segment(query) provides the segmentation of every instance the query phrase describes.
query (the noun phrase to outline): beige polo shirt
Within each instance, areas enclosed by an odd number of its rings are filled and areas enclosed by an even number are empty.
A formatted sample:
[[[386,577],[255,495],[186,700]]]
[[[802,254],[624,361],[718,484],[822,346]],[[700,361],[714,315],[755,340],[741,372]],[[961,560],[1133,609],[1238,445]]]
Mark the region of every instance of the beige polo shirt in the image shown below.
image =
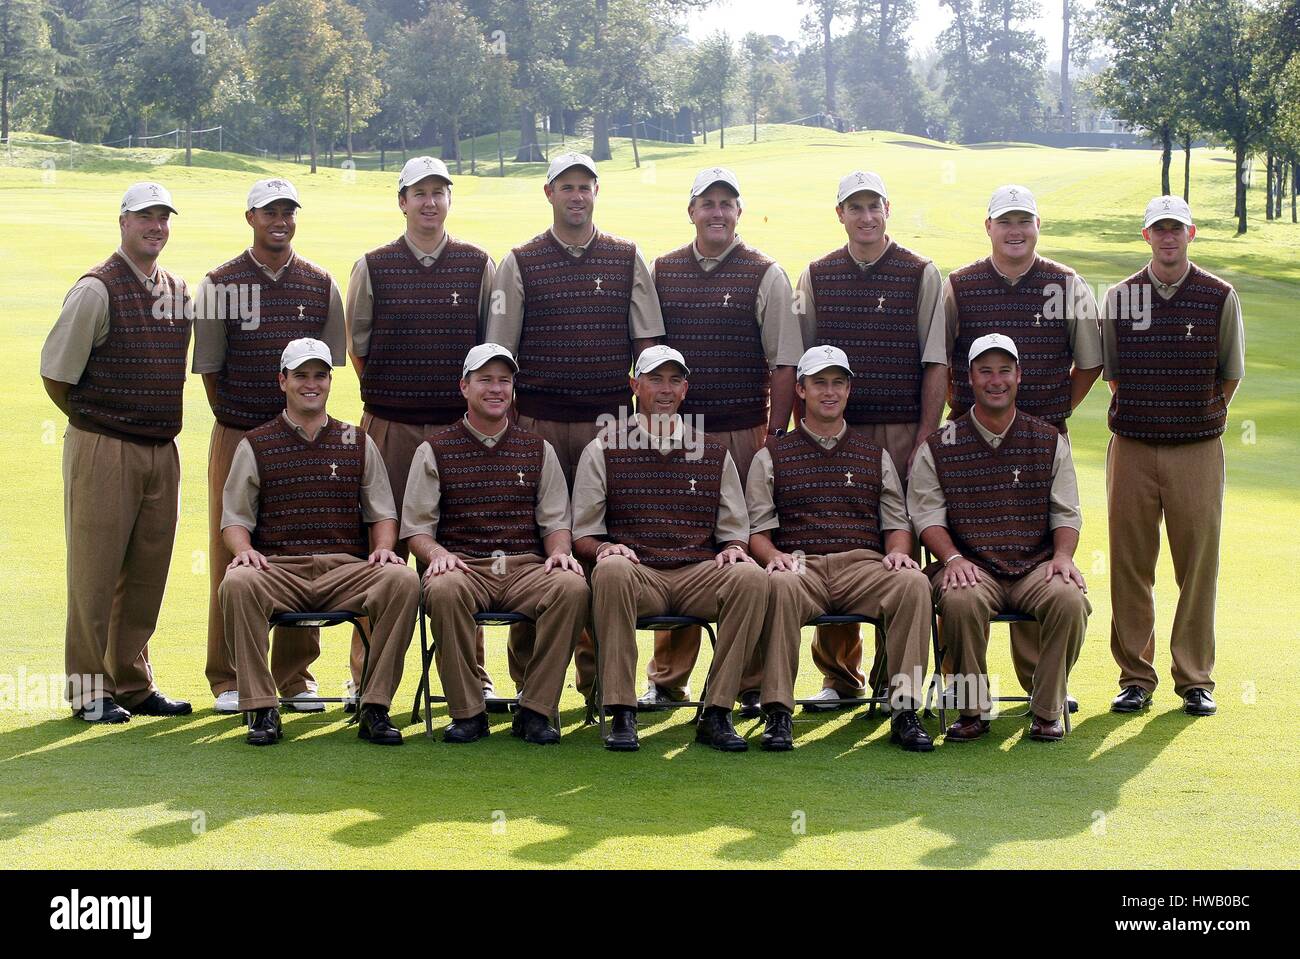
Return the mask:
[[[927,262],[923,270],[918,291],[916,322],[922,364],[947,365],[949,352],[945,339],[944,307],[942,294],[943,284],[940,272],[934,262]],[[817,314],[810,265],[802,272],[797,285],[800,306],[804,309],[800,318],[803,348],[808,349],[822,344],[816,342]],[[862,261],[853,256],[849,255],[861,270],[869,268],[880,260]],[[891,241],[886,234],[886,252]]]
[[[575,476],[573,498],[573,536],[575,540],[585,536],[607,536],[605,523],[607,486],[603,436],[597,436],[584,448]],[[749,522],[744,493],[736,466],[729,452],[724,457],[719,506],[714,535],[717,544],[748,542]],[[640,413],[635,415],[635,421],[628,421],[629,435],[635,434],[635,440],[655,449],[680,448],[689,437],[684,432],[684,422],[675,414],[673,429],[669,436],[659,437],[646,432]]]
[[[244,437],[236,447],[229,474],[223,489],[222,528],[241,525],[251,533],[256,529],[260,494],[260,479],[255,454],[248,439]],[[380,453],[371,437],[358,428],[356,433],[365,438],[366,448],[361,485],[361,500],[363,520],[369,524],[398,517],[385,466]],[[286,423],[304,440],[310,441],[314,438],[290,418],[286,410],[281,414]]]
[[[1081,370],[1095,369],[1103,365],[1102,343],[1098,321],[1099,312],[1095,298],[1087,282],[1072,270],[1068,274],[1064,296],[1064,317],[1074,366]],[[950,358],[958,332],[958,311],[950,275],[944,284],[943,294],[946,334],[946,352]],[[1025,274],[1015,277],[1005,276],[995,265],[994,270],[1013,286],[1018,285]]]
[[[922,443],[914,459],[907,492],[907,504],[912,523],[918,536],[930,526],[946,526],[946,500],[938,478],[933,454],[928,443]],[[1058,435],[1052,466],[1049,511],[1049,528],[1068,527],[1081,531],[1082,517],[1076,474],[1068,441],[1063,435]],[[1014,422],[1002,434],[995,434],[985,428],[973,411],[968,415],[980,436],[995,449],[1000,446]]]
[[[45,340],[41,354],[40,373],[45,378],[74,385],[80,381],[91,352],[106,342],[110,327],[109,297],[107,288],[103,281],[94,277],[83,277],[76,282],[66,295],[59,315]],[[156,263],[152,274],[145,275],[120,246],[117,251],[146,289],[162,297],[174,298],[178,291],[183,297],[187,289],[181,280],[179,290],[169,289]]]
[[[778,528],[780,524],[774,500],[774,471],[772,455],[768,446],[758,451],[751,464],[746,484],[746,501],[751,533],[763,532]],[[901,483],[888,451],[882,449],[882,486],[878,508],[880,529],[884,531],[895,530],[911,530]],[[805,420],[801,420],[799,428],[825,449],[833,450],[848,432],[848,423],[842,423],[840,430],[832,437],[819,436],[808,429]]]
[[[522,276],[512,250],[503,258],[496,271],[492,285],[493,297],[496,302],[488,317],[485,341],[502,345],[517,355],[524,317],[524,290]],[[660,338],[664,335],[662,315],[650,271],[639,248],[635,246],[634,271],[628,322],[629,336],[632,340]],[[593,226],[592,235],[584,244],[564,246],[573,257],[581,256],[595,238],[597,232]]]
[[[427,440],[418,447],[413,458],[404,495],[400,536],[404,539],[423,534],[435,538],[440,515],[440,482],[436,455]],[[543,538],[555,532],[566,531],[571,528],[571,515],[567,484],[552,445],[544,440],[543,462],[538,485],[535,520]],[[461,420],[469,433],[489,448],[497,444],[508,428],[504,427],[494,435],[481,433],[469,423],[467,418]]]
[[[356,261],[349,277],[345,310],[351,350],[356,357],[368,356],[370,335],[373,325],[374,297],[366,255]],[[482,342],[491,301],[491,289],[496,270],[490,255],[485,262],[479,289],[479,323],[476,332],[476,342]],[[442,238],[432,251],[425,251],[416,246],[408,234],[404,234],[403,238],[411,252],[424,267],[432,266],[446,247],[450,235],[444,231]]]
[[[1244,378],[1244,325],[1239,298],[1235,289],[1231,289],[1220,311],[1218,342],[1218,373],[1221,380],[1240,380]],[[1115,381],[1118,367],[1118,357],[1114,316],[1110,314],[1111,304],[1116,302],[1115,292],[1121,284],[1109,287],[1100,311],[1104,366],[1102,377],[1109,381]],[[1191,260],[1176,283],[1170,284],[1162,283],[1150,272],[1156,294],[1167,300],[1173,297],[1189,274],[1192,265]]]
[[[195,297],[195,346],[192,372],[200,374],[220,372],[224,368],[227,339],[225,321],[219,318],[207,318],[206,306],[209,299],[208,290],[214,285],[206,275],[198,287]],[[319,337],[329,347],[334,367],[345,366],[347,361],[345,312],[341,293],[332,275],[329,279],[329,305],[325,325]],[[293,252],[281,269],[274,271],[258,261],[250,248],[247,252],[254,263],[270,279],[277,282],[298,256]]]
[[[797,366],[804,351],[802,332],[793,308],[793,296],[788,277],[780,265],[773,261],[761,278],[755,302],[755,317],[768,366]],[[705,272],[712,272],[743,241],[738,234],[720,255],[713,257],[701,255],[695,242],[691,243],[691,251],[696,261]],[[651,264],[651,276],[653,280],[655,266]]]

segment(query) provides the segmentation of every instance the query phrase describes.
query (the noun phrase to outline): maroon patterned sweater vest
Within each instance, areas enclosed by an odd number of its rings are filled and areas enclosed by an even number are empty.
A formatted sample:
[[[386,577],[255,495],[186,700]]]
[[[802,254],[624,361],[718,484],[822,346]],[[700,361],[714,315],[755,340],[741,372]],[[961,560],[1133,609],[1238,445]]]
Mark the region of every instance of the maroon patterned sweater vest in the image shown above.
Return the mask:
[[[974,397],[969,381],[969,351],[974,340],[995,332],[1009,336],[1017,345],[1022,375],[1016,402],[1018,409],[1059,425],[1070,415],[1070,372],[1073,360],[1064,309],[1066,285],[1072,275],[1068,267],[1037,256],[1031,268],[1015,287],[1001,277],[988,257],[953,272],[950,277],[958,312],[958,332],[952,352],[951,377],[953,416],[963,414],[974,406]]]
[[[680,350],[691,367],[690,391],[679,412],[703,416],[708,431],[719,432],[747,429],[767,422],[770,374],[755,313],[758,292],[762,280],[773,260],[740,242],[712,271],[705,271],[696,260],[692,244],[658,258],[655,265],[655,283],[663,316],[667,343]]]
[[[916,320],[922,275],[929,261],[892,242],[876,262],[863,271],[844,247],[809,265],[817,320],[815,345],[832,345],[844,350],[855,373],[845,415],[849,424],[886,423],[918,423],[921,411],[922,367]]]
[[[549,230],[513,251],[521,274],[525,303],[518,359],[520,371],[516,378],[517,409],[522,416],[566,422],[593,422],[602,414],[615,414],[630,403],[628,376],[633,360],[628,324],[635,264],[635,247],[631,242],[598,232],[582,256],[572,257]]]
[[[883,482],[882,449],[850,428],[833,450],[824,448],[800,428],[768,442],[773,464],[773,496],[780,527],[772,531],[773,543],[784,553],[800,550],[807,554],[818,555],[868,548],[883,553],[883,537],[879,517]]]
[[[451,424],[463,416],[466,406],[458,388],[465,355],[478,341],[481,280],[488,256],[481,248],[449,238],[435,262],[426,268],[412,252],[404,237],[365,254],[374,298],[373,322],[360,391],[367,411],[392,421],[413,424]]]
[[[363,558],[369,555],[369,540],[361,509],[361,493],[366,451],[364,435],[355,426],[330,418],[312,443],[302,438],[280,415],[245,434],[256,457],[260,488],[257,526],[251,538],[255,549],[269,556],[344,553]]]
[[[1134,320],[1117,318],[1114,322],[1118,368],[1113,372],[1118,384],[1109,409],[1109,428],[1118,435],[1160,444],[1189,442],[1219,436],[1225,431],[1227,410],[1218,369],[1220,314],[1232,287],[1211,274],[1194,265],[1174,296],[1167,301],[1153,291],[1149,328],[1135,329]],[[1138,303],[1138,288],[1155,285],[1146,268],[1126,280],[1129,303]]]
[[[147,290],[121,255],[114,253],[108,260],[88,271],[83,277],[94,277],[106,284],[109,306],[109,330],[105,342],[92,349],[81,377],[69,392],[70,423],[78,428],[130,441],[158,444],[172,440],[181,430],[187,347],[190,333],[190,319],[175,316],[175,291],[184,287],[182,280],[158,268],[158,295]],[[155,302],[163,316],[154,318]]]
[[[939,429],[928,438],[947,508],[947,528],[958,550],[968,559],[997,576],[1018,578],[1052,556],[1054,547],[1049,512],[1053,462],[1059,433],[1050,423],[1020,411],[999,448],[993,449],[976,430],[968,413],[953,421],[953,430]]]
[[[245,284],[259,288],[259,313],[255,322],[245,321],[235,312],[222,321],[214,319],[204,322],[225,322],[226,348],[224,368],[216,375],[217,402],[214,411],[217,421],[233,429],[250,430],[279,415],[285,403],[277,378],[282,350],[292,340],[305,337],[320,338],[327,320],[330,300],[330,280],[326,271],[295,254],[278,280],[271,280],[247,251],[207,274],[212,284]]]
[[[642,563],[654,568],[675,568],[713,559],[717,552],[714,536],[721,499],[721,482],[726,449],[706,436],[701,457],[688,460],[686,449],[677,449],[666,455],[655,449],[604,449],[606,472],[606,527],[609,540],[632,548]]]
[[[430,435],[427,440],[435,455],[440,485],[439,518],[436,534],[437,542],[451,552],[476,557],[490,556],[499,551],[505,554],[543,554],[543,544],[535,519],[544,452],[543,440],[536,434],[512,425],[494,447],[486,446],[469,432],[462,421]]]

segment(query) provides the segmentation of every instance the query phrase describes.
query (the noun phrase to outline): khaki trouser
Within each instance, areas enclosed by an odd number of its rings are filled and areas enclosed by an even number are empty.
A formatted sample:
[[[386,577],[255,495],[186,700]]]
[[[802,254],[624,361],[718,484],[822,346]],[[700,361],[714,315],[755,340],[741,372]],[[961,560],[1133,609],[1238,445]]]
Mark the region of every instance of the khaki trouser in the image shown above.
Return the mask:
[[[520,415],[518,425],[539,435],[553,446],[571,495],[575,475],[582,453],[586,447],[601,431],[601,426],[595,422],[567,422],[538,419]],[[584,699],[590,701],[596,675],[596,659],[594,647],[588,633],[584,630],[574,651],[575,685]],[[525,623],[510,627],[511,643],[525,644],[532,641],[523,637],[533,628]]]
[[[543,556],[528,554],[493,558],[460,557],[469,568],[424,579],[423,598],[435,640],[437,668],[452,719],[465,719],[485,712],[484,690],[477,671],[474,614],[487,611],[517,612],[534,619],[534,629],[510,634],[510,665],[519,687],[520,705],[548,717],[556,710],[563,690],[565,672],[588,619],[590,592],[583,576],[564,570],[545,571]]]
[[[793,689],[799,662],[802,625],[816,617],[827,613],[866,615],[883,620],[890,683],[889,698],[894,709],[915,709],[920,704],[926,684],[931,620],[930,585],[925,575],[918,569],[887,570],[881,562],[882,555],[874,550],[864,549],[832,554],[807,556],[800,572],[781,571],[770,573],[767,609],[760,645],[765,649],[765,669],[760,700],[764,706],[779,705],[792,712],[794,706]]]
[[[1034,615],[1040,626],[1040,643],[1031,688],[1031,711],[1048,721],[1059,717],[1064,707],[1068,674],[1077,659],[1085,637],[1091,607],[1085,593],[1075,584],[1055,576],[1045,581],[1045,563],[1017,579],[1001,579],[981,570],[980,581],[974,586],[942,588],[943,566],[937,566],[932,575],[934,599],[944,622],[944,643],[959,679],[959,709],[964,716],[985,714],[991,709],[987,669],[990,618],[1001,611],[1016,611]]]
[[[419,599],[419,576],[410,566],[393,564],[376,565],[347,554],[269,557],[270,568],[265,570],[243,566],[229,570],[219,590],[226,632],[240,679],[240,710],[247,711],[278,705],[276,686],[268,662],[269,618],[281,612],[346,611],[367,616],[370,624],[370,669],[361,697],[361,704],[389,707],[400,683],[405,655],[412,638]]]
[[[758,641],[767,604],[767,573],[751,561],[720,566],[712,560],[673,569],[653,569],[616,554],[599,561],[591,574],[592,620],[600,647],[601,695],[604,706],[636,706],[635,677],[637,654],[635,621],[639,616],[660,615],[694,616],[717,623],[717,645],[709,672],[706,705],[731,709],[740,692],[742,673]]]
[[[1151,692],[1156,688],[1154,582],[1160,542],[1160,523],[1163,515],[1179,596],[1171,631],[1170,648],[1175,692],[1181,695],[1194,688],[1214,689],[1211,673],[1215,662],[1215,611],[1225,467],[1221,437],[1184,444],[1154,444],[1115,435],[1108,445],[1106,467],[1110,547],[1112,617],[1111,650],[1120,670],[1120,686],[1137,685]]]
[[[398,516],[399,526],[406,487],[411,463],[418,448],[431,433],[450,424],[409,424],[392,421],[364,411],[360,427],[374,442],[385,465]],[[354,629],[350,654],[350,670],[354,687],[360,682],[364,651],[359,633]],[[484,666],[485,653],[483,632],[480,628],[476,633],[476,670],[480,683],[480,689],[494,685]],[[398,541],[393,550],[404,559],[410,555],[405,541]],[[417,563],[417,570],[423,575],[424,565]]]
[[[62,461],[67,569],[67,608],[65,642],[66,695],[74,711],[105,695],[129,710],[156,690],[147,645],[156,627],[172,553],[179,506],[179,454],[175,442],[156,444],[127,441],[69,426],[65,434]]]
[[[218,590],[233,556],[226,547],[221,535],[223,489],[229,474],[234,454],[246,432],[214,422],[211,434],[208,459],[209,593],[206,676],[214,696],[238,688],[235,663],[227,645]],[[280,627],[275,630],[271,667],[276,686],[286,697],[306,691],[316,692],[316,683],[309,667],[319,656],[319,630],[315,628],[296,628]]]
[[[689,678],[698,658],[701,640],[701,630],[697,627],[689,627],[678,630],[654,632],[654,653],[647,665],[646,674],[649,682],[667,691],[676,698],[684,698]],[[742,488],[746,482],[752,460],[766,442],[767,427],[765,423],[748,429],[708,434],[710,438],[723,445],[730,453],[739,473]],[[745,667],[741,682],[741,691],[757,690],[763,681],[763,647],[759,644]]]
[[[862,671],[863,645],[858,627],[851,625],[818,627],[815,631],[811,649],[813,663],[823,675],[823,687],[833,689],[842,697],[862,695],[869,684]],[[915,447],[920,424],[867,424],[856,424],[855,428],[868,439],[888,452],[906,492],[907,480],[907,461]],[[875,653],[878,665],[884,650],[877,649]],[[919,559],[919,546],[914,543],[914,558]]]

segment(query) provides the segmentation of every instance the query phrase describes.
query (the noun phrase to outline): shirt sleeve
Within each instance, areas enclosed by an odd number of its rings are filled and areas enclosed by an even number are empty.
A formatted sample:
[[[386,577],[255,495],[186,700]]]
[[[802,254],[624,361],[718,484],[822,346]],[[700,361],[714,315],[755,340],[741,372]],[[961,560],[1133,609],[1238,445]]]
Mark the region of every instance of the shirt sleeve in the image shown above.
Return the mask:
[[[571,530],[572,526],[572,516],[567,485],[555,451],[549,441],[544,441],[544,456],[538,491],[538,498],[535,511],[536,522],[543,538],[555,532]]]
[[[320,339],[329,347],[335,367],[345,366],[347,362],[347,334],[345,312],[342,296],[337,284],[331,276],[330,281],[329,304],[326,322]]]
[[[664,337],[665,331],[661,309],[657,296],[657,292],[648,266],[639,248],[635,252],[634,272],[629,313],[629,335],[632,340]]]
[[[493,280],[486,329],[485,341],[500,344],[517,356],[522,326],[524,302],[523,282],[513,251],[506,255],[496,269]]]
[[[806,267],[798,278],[794,303],[798,317],[803,350],[807,350],[817,345],[814,341],[816,336],[817,325],[816,308],[810,267]]]
[[[728,451],[724,455],[718,515],[714,533],[716,541],[720,544],[732,542],[748,543],[750,526],[744,491],[734,461]]]
[[[368,356],[370,335],[373,321],[373,291],[370,279],[367,258],[363,255],[354,265],[348,281],[345,313],[351,351],[357,357]]]
[[[1103,366],[1102,378],[1107,381],[1116,381],[1119,366],[1115,324],[1112,308],[1116,300],[1117,286],[1112,286],[1108,290],[1103,301],[1099,306],[1099,328],[1102,344]]]
[[[588,536],[604,536],[608,534],[605,523],[606,511],[606,473],[602,446],[598,438],[591,441],[582,452],[575,475],[572,504],[573,518],[573,536],[575,540]]]
[[[1077,479],[1068,440],[1063,436],[1058,436],[1057,443],[1052,465],[1052,482],[1050,492],[1049,517],[1049,527],[1054,530],[1059,527],[1070,527],[1080,531],[1082,526],[1082,518]]]
[[[1098,320],[1098,306],[1089,285],[1077,274],[1071,274],[1067,295],[1067,323],[1070,335],[1072,356],[1075,367],[1081,370],[1095,369],[1104,365],[1102,345]]]
[[[106,342],[109,330],[109,308],[107,288],[102,281],[92,277],[84,277],[73,286],[65,298],[60,313],[43,346],[40,367],[41,375],[48,379],[74,384],[80,381],[92,349]]]
[[[945,353],[948,358],[948,366],[952,366],[952,354],[958,331],[958,311],[950,276],[944,280],[942,297],[945,321]]]
[[[227,343],[227,332],[221,309],[216,310],[217,316],[208,316],[207,311],[208,306],[217,306],[211,280],[206,275],[198,286],[195,296],[194,349],[192,372],[198,374],[218,373],[224,368]],[[226,304],[220,304],[222,308],[226,308]]]
[[[479,325],[477,333],[478,342],[488,342],[487,336],[492,300],[492,293],[496,270],[495,263],[489,255],[485,262],[481,278],[479,297]]]
[[[779,518],[775,508],[773,488],[773,463],[770,451],[766,446],[757,452],[752,460],[746,484],[746,505],[750,520],[750,533],[764,532],[779,527]]]
[[[946,342],[946,316],[941,275],[937,267],[931,262],[926,265],[922,274],[918,295],[917,318],[918,339],[922,353],[922,364],[948,365],[948,350]]]
[[[221,523],[223,529],[232,526],[240,526],[252,533],[256,530],[259,507],[260,482],[255,455],[248,440],[242,439],[233,453],[230,471],[223,488],[223,505]]]
[[[362,478],[361,497],[363,521],[370,524],[385,520],[397,520],[398,516],[390,483],[385,465],[378,447],[368,433],[364,433],[366,447],[364,468]]]
[[[783,269],[774,262],[767,270],[759,286],[755,309],[764,351],[769,367],[786,366],[797,366],[803,352],[802,344],[803,336],[799,321],[793,310],[793,296],[789,280]]]
[[[932,526],[946,526],[946,501],[939,482],[932,452],[928,443],[920,445],[914,459],[907,489],[907,505],[913,527],[918,536],[926,529]]]
[[[415,452],[409,472],[403,500],[400,535],[403,540],[421,534],[435,537],[440,515],[440,482],[435,454],[428,442],[422,442]]]
[[[1219,330],[1219,377],[1224,380],[1240,380],[1244,378],[1245,369],[1244,356],[1244,325],[1239,297],[1235,289],[1231,289],[1221,311]]]
[[[911,531],[911,523],[908,515],[906,502],[901,481],[888,451],[882,450],[882,486],[879,505],[879,519],[882,532],[893,530],[904,530]]]

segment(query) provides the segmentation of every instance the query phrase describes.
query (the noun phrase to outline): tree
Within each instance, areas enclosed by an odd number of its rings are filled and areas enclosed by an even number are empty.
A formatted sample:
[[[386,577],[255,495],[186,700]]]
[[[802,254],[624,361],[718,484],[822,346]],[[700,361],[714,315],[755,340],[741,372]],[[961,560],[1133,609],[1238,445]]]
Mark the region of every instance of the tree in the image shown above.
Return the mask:
[[[629,114],[635,166],[639,166],[639,148],[636,130],[638,116],[649,115],[670,97],[670,76],[663,67],[666,37],[662,25],[667,19],[667,5],[641,0],[608,0],[604,30],[604,47],[598,59],[593,53],[588,79],[587,99],[597,115],[621,109]]]
[[[39,76],[41,66],[49,50],[49,31],[42,17],[44,4],[39,0],[0,0],[0,137],[8,138],[10,130],[10,110],[16,94],[24,84]]]
[[[344,40],[329,21],[326,0],[272,0],[248,23],[249,56],[253,68],[258,99],[264,104],[274,103],[284,115],[306,125],[309,137],[311,173],[317,173],[318,147],[317,136],[322,107],[340,88],[337,66]]]
[[[753,128],[753,142],[757,142],[757,129],[760,106],[772,91],[776,83],[775,67],[771,45],[767,38],[751,31],[743,37],[741,42],[742,58],[745,66],[744,85]]]
[[[800,0],[800,3],[810,8],[809,18],[820,32],[822,60],[825,85],[823,108],[825,113],[833,116],[837,115],[836,98],[836,68],[833,29],[834,20],[843,12],[844,0]]]
[[[1070,39],[1071,21],[1071,0],[1062,0],[1062,37],[1060,75],[1060,98],[1063,121],[1063,132],[1069,133],[1073,132],[1073,117],[1072,92],[1069,74],[1069,65],[1071,57],[1071,43]]]
[[[736,80],[737,57],[730,38],[726,32],[714,32],[698,44],[692,63],[692,76],[691,89],[692,95],[706,110],[710,108],[716,109],[720,128],[720,148],[725,149],[725,129],[727,118],[727,100],[731,93]]]
[[[852,26],[843,38],[842,88],[848,95],[850,120],[859,128],[888,129],[925,134],[928,120],[924,95],[911,68],[907,32],[915,18],[915,0],[855,0]]]
[[[1036,16],[1039,7],[1031,0],[945,0],[941,2],[953,10],[954,22],[939,35],[938,45],[946,75],[943,89],[949,114],[964,142],[1013,138],[1019,133],[1036,127],[1040,104],[1040,83],[1046,51],[1045,42],[1032,30],[1022,29],[1019,24]]]
[[[340,41],[335,68],[339,81],[335,88],[337,103],[327,104],[336,114],[341,110],[348,160],[353,158],[353,131],[364,127],[366,121],[378,111],[380,91],[379,71],[382,65],[382,54],[377,54],[366,33],[364,18],[360,10],[343,0],[327,0],[330,25],[339,33]]]

